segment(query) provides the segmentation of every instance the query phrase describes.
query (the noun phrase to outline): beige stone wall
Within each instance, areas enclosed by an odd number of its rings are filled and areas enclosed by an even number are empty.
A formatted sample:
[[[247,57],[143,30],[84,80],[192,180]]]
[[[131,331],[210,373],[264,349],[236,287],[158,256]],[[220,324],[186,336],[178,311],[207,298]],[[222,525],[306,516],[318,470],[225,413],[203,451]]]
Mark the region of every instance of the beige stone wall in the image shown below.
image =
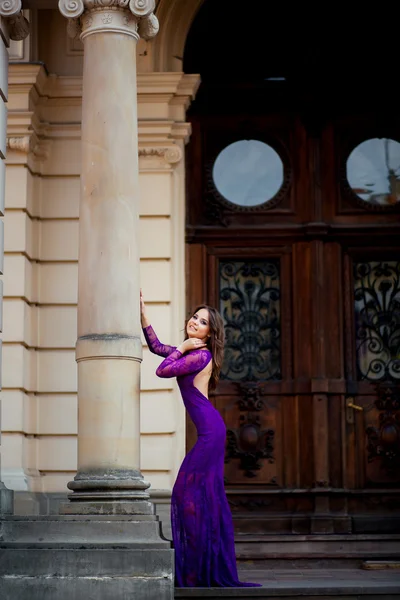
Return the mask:
[[[4,20],[0,16],[0,332],[2,331],[3,285],[2,275],[3,271],[3,221],[5,198],[5,175],[6,167],[5,163],[6,143],[6,122],[8,90],[8,80],[7,76],[8,66],[8,54],[7,47],[9,42],[7,29]],[[2,344],[0,339],[0,390],[1,388],[1,362]],[[1,448],[0,446],[0,482],[1,480]],[[2,406],[0,398],[0,425],[1,421]],[[1,426],[0,428],[0,445],[1,443]]]
[[[79,202],[81,79],[79,74],[68,75],[68,68],[81,62],[79,45],[71,49],[65,40],[65,65],[53,64],[63,75],[47,75],[42,66],[25,64],[10,64],[7,175],[6,181],[3,364],[3,452],[4,482],[13,489],[29,489],[37,491],[63,491],[76,470],[77,390],[75,361]],[[169,343],[179,343],[185,315],[184,266],[184,145],[190,133],[184,114],[198,83],[197,78],[175,73],[145,73],[138,76],[140,167],[140,223],[141,283],[149,308],[149,314],[161,339]],[[159,361],[144,348],[141,403],[141,469],[154,488],[170,489],[185,448],[184,412],[175,381],[157,379],[154,372]],[[54,32],[42,45],[50,53],[54,44],[61,44]],[[64,36],[64,23],[53,15],[56,30]]]

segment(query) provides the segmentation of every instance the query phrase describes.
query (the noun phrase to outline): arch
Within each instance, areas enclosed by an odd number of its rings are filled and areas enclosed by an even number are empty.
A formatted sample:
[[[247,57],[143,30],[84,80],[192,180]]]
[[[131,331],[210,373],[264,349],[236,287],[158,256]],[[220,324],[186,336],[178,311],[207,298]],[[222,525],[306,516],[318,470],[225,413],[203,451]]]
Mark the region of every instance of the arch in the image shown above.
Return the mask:
[[[156,13],[160,23],[160,31],[152,43],[153,70],[157,72],[183,71],[183,56],[186,39],[195,16],[205,0],[160,0],[157,6]]]

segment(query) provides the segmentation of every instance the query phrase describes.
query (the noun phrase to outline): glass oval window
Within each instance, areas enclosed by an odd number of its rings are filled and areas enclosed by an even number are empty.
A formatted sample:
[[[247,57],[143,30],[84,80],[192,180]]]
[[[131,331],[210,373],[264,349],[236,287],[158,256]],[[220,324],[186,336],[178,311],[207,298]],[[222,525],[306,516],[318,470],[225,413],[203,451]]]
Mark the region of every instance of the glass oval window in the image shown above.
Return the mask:
[[[383,206],[390,206],[400,201],[400,143],[391,139],[381,138],[373,138],[365,141],[358,145],[351,153],[347,161],[346,174],[348,182],[352,190],[359,198],[368,203]]]
[[[214,163],[212,174],[214,183],[219,193],[227,200],[236,205],[243,207],[253,207],[264,203],[273,198],[281,188],[284,180],[284,168],[283,163],[279,155],[271,146],[258,140],[240,140],[229,145],[221,151]]]

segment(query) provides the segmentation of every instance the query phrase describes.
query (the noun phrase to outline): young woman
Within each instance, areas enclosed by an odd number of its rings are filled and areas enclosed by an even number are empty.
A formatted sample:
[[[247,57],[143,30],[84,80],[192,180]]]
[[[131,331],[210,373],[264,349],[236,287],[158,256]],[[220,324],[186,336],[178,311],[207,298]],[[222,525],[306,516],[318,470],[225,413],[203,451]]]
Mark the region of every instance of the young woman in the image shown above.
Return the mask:
[[[165,358],[155,373],[161,378],[176,377],[185,406],[197,429],[198,439],[192,450],[186,455],[179,472],[173,490],[171,504],[172,529],[175,554],[176,586],[181,587],[251,587],[257,584],[239,582],[235,555],[232,517],[225,493],[223,476],[226,429],[223,419],[208,399],[208,390],[216,387],[223,359],[224,330],[222,318],[214,308],[204,305],[198,306],[186,326],[186,340],[177,347],[163,345],[158,339],[146,315],[145,304],[141,293],[141,316],[143,331],[150,351]]]

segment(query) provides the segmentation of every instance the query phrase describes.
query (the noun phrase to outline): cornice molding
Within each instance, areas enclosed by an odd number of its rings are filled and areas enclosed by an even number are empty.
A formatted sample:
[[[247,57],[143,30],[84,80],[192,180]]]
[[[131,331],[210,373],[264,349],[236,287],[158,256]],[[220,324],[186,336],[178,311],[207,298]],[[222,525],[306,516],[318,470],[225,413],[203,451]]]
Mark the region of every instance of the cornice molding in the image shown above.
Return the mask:
[[[51,144],[51,139],[41,139],[33,132],[29,135],[6,137],[6,149],[27,155],[32,153],[35,158],[42,161],[47,159],[49,155]],[[175,167],[182,159],[183,153],[180,147],[176,144],[172,144],[168,146],[147,146],[139,147],[138,154],[139,158],[146,159],[160,159],[168,165]]]
[[[40,97],[41,96],[45,95],[45,89],[47,85],[48,77],[45,69],[42,64],[22,63],[10,63],[9,66],[8,78],[9,86],[18,91],[25,91],[29,88],[35,87]]]
[[[184,104],[194,98],[200,84],[200,76],[196,75],[188,75],[181,72],[167,73],[159,72],[153,73],[139,73],[137,76],[138,102],[144,99],[146,101],[152,97],[162,96],[174,99],[174,103],[180,102]],[[42,93],[50,98],[69,97],[82,97],[82,77],[72,76],[67,76],[45,75],[44,85],[42,87]],[[10,65],[10,74],[14,79],[10,79],[12,84],[18,77],[21,81],[24,77],[23,71],[14,74],[14,67],[18,67],[22,65]],[[33,80],[33,76],[27,69],[26,76]]]
[[[48,75],[41,64],[9,64],[9,106],[7,132],[9,140],[9,149],[18,152],[26,152],[40,160],[46,157],[47,149],[52,140],[61,138],[79,140],[81,136],[80,109],[82,94],[82,77],[68,77]],[[176,105],[186,106],[196,91],[199,79],[195,76],[188,76],[183,73],[143,73],[138,75],[138,104],[143,107],[143,117],[138,120],[138,131],[140,148],[139,155],[142,160],[157,162],[166,165],[177,165],[182,159],[182,151],[178,143],[187,143],[191,130],[191,123],[185,122],[185,112],[176,113]],[[71,102],[76,108],[73,113],[75,120],[67,122],[53,121],[53,107],[70,106]],[[151,119],[151,111],[145,108],[153,103],[169,105],[171,109],[162,109],[166,118]],[[33,142],[27,143],[28,138],[34,138]],[[174,118],[168,118],[171,113]]]

